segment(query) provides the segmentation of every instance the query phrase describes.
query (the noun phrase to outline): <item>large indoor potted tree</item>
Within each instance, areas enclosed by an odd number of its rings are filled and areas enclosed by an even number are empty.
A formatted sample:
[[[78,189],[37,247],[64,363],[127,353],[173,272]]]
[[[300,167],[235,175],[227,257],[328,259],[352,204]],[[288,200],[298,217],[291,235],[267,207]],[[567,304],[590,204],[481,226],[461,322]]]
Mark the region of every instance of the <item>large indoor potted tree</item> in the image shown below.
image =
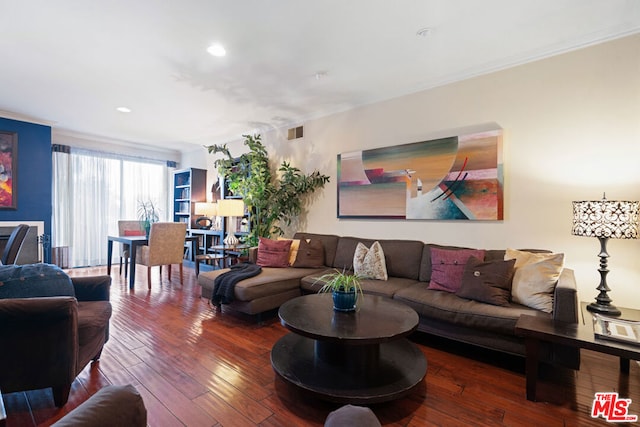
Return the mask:
[[[250,214],[250,227],[247,243],[252,246],[257,245],[259,237],[270,237],[284,234],[283,227],[290,225],[293,219],[301,215],[307,196],[321,188],[329,181],[329,177],[317,171],[304,175],[299,169],[284,161],[275,172],[271,168],[267,151],[261,141],[261,135],[257,135],[244,135],[244,144],[250,150],[238,157],[233,157],[226,145],[212,145],[207,147],[209,153],[221,153],[224,157],[216,160],[215,165],[218,170],[219,175],[223,176],[233,194],[242,198]]]

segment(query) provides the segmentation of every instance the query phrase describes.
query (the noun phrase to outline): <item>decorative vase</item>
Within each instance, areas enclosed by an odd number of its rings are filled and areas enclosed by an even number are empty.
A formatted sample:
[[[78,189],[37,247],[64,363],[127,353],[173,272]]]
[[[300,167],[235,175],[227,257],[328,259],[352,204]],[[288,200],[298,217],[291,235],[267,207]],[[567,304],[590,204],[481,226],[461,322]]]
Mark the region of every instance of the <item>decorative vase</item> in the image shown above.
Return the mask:
[[[149,239],[149,238],[151,223],[150,221],[144,221],[144,229],[146,238]]]
[[[338,291],[332,291],[333,302],[333,306],[334,310],[347,312],[351,311],[355,311],[356,308],[357,294],[355,290],[350,292]]]

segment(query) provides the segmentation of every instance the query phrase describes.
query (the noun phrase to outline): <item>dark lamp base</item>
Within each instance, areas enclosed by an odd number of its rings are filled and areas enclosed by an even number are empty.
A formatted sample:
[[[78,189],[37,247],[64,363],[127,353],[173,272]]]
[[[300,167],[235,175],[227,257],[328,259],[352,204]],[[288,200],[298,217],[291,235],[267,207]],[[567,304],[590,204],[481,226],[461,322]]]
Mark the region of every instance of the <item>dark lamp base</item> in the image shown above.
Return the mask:
[[[621,315],[621,311],[615,306],[609,304],[605,305],[594,302],[585,307],[591,312],[609,316],[617,316]]]

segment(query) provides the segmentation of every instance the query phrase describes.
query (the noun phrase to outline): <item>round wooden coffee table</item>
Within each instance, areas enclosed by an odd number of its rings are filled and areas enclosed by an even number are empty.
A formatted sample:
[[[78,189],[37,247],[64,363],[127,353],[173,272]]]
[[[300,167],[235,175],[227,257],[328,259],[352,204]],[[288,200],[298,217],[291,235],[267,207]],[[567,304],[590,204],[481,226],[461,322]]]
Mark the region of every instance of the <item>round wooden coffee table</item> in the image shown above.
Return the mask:
[[[427,363],[423,354],[414,344],[404,338],[418,327],[418,315],[412,308],[387,298],[369,295],[359,297],[356,312],[339,312],[333,310],[331,293],[302,296],[289,301],[280,307],[279,314],[282,324],[294,333],[283,336],[272,348],[271,360],[274,370],[286,381],[310,392],[316,396],[333,402],[363,404],[383,402],[400,398],[408,393],[423,380],[426,373]]]

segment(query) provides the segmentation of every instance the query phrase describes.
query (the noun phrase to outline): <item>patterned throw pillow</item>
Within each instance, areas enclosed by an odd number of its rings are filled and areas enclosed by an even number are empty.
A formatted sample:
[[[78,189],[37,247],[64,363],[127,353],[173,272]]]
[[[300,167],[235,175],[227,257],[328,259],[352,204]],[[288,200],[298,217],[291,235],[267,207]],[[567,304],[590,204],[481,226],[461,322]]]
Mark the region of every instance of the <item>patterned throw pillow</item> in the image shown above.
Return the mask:
[[[380,280],[388,280],[388,276],[386,268],[386,264],[383,251],[380,243],[376,241],[372,244],[371,248],[367,248],[363,243],[359,242],[356,247],[353,263],[354,269],[354,273],[364,278]]]
[[[483,261],[471,256],[468,260],[464,270],[460,289],[455,293],[461,297],[498,306],[508,306],[511,296],[511,289],[515,260],[502,261],[504,260]]]
[[[556,285],[563,268],[564,254],[560,253],[535,253],[511,249],[507,249],[505,253],[505,260],[511,259],[515,259],[515,270],[512,287],[512,301],[517,303],[549,313],[553,311],[553,297]]]
[[[315,239],[301,239],[299,245],[296,258],[292,266],[296,268],[320,268],[324,266],[324,247],[322,241]]]
[[[289,255],[290,247],[292,242],[289,240],[282,240],[278,241],[260,237],[259,239],[258,252],[256,264],[262,267],[276,267],[283,268],[289,266]]]
[[[453,250],[431,247],[431,261],[432,267],[431,280],[427,289],[440,290],[453,293],[457,292],[461,285],[464,269],[469,258],[472,256],[484,261],[485,250],[465,249]]]

